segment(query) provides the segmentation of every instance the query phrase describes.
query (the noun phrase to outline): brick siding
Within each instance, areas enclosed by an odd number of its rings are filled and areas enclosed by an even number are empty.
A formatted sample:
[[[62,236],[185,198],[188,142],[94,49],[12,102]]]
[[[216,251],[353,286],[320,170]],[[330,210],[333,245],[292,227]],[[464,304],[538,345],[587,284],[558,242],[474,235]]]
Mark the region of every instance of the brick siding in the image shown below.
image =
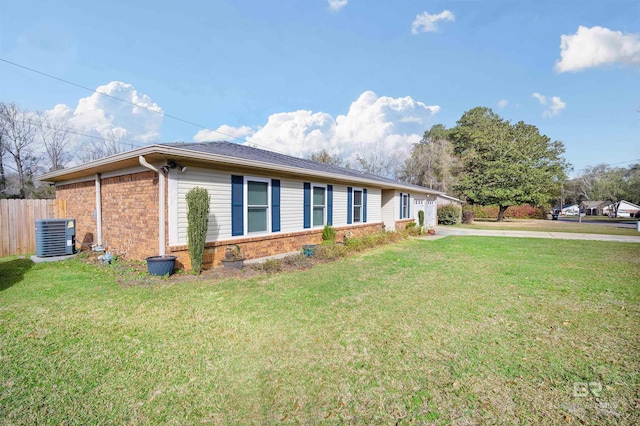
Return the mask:
[[[125,258],[129,260],[142,260],[158,253],[158,177],[156,173],[150,171],[101,179],[102,219],[102,242],[114,254],[126,253]],[[95,213],[95,180],[85,182],[56,186],[56,198],[67,200],[67,217],[76,219],[77,234],[76,240],[83,243],[83,249],[89,249],[88,243],[97,244],[97,225]]]
[[[412,218],[408,219],[396,220],[395,223],[395,230],[398,231],[402,231],[407,228],[407,224],[416,221]]]
[[[244,259],[254,259],[279,254],[292,252],[301,250],[302,246],[308,244],[320,244],[322,240],[322,229],[315,229],[306,231],[290,233],[281,233],[252,237],[231,239],[222,241],[206,243],[203,265],[204,269],[221,265],[225,254],[225,248],[229,245],[238,245],[241,249]],[[336,228],[336,240],[341,241],[346,233],[350,233],[355,236],[360,236],[371,233],[382,231],[383,227],[382,222],[371,224],[347,226]],[[187,245],[169,247],[168,254],[177,256],[177,267],[190,269],[190,261]]]

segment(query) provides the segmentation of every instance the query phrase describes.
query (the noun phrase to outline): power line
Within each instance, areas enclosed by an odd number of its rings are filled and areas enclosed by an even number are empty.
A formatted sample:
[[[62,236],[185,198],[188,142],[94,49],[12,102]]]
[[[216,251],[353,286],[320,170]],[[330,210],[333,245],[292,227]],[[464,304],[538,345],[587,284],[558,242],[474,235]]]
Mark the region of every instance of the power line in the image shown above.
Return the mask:
[[[101,92],[79,84],[46,73],[8,60],[0,57],[0,61],[49,78],[80,88],[84,90],[104,96],[137,107],[142,108],[148,111],[197,127],[204,130],[212,131],[228,138],[231,140],[238,140],[244,142],[248,142],[257,147],[285,155],[285,153],[275,150],[274,148],[261,145],[254,142],[250,142],[245,138],[247,137],[241,138],[216,130],[211,129],[208,127],[167,113],[158,111],[142,105]]]
[[[142,108],[146,110],[160,115],[166,117],[206,130],[212,131],[233,139],[238,139],[238,138],[220,131],[211,129],[200,124],[174,116],[158,110],[120,98],[107,94],[73,82],[52,75],[2,58],[0,58],[1,61],[9,64],[29,71],[79,88],[94,93],[140,108]]]

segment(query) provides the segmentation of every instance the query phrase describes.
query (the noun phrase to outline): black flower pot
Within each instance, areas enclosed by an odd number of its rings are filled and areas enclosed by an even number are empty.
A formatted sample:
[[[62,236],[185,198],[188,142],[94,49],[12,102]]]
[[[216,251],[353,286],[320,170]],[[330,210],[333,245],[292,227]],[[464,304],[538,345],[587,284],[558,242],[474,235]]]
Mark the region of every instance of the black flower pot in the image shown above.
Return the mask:
[[[149,275],[162,276],[169,275],[173,274],[175,267],[176,256],[153,256],[146,258]]]

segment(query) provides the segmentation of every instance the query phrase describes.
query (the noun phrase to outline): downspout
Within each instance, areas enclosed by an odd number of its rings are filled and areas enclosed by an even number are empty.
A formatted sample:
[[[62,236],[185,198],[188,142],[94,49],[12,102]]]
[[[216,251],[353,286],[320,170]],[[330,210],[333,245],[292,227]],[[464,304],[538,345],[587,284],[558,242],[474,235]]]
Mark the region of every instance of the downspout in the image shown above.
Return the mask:
[[[103,247],[102,234],[102,218],[101,195],[101,174],[96,172],[95,179],[96,201],[95,200],[96,210],[96,220],[97,242],[97,247]]]
[[[159,213],[159,255],[163,257],[166,253],[165,224],[165,181],[164,174],[159,169],[147,162],[143,155],[139,155],[139,161],[141,165],[157,173],[159,178],[159,201],[158,205]]]

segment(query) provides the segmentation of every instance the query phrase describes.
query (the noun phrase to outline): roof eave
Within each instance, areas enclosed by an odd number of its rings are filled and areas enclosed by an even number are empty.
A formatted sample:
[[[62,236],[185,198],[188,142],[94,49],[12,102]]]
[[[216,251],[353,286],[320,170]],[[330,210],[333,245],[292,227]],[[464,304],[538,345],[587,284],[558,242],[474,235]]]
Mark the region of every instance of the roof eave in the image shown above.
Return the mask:
[[[91,175],[94,170],[137,158],[142,155],[159,155],[204,161],[232,166],[241,166],[272,171],[284,171],[289,173],[312,177],[319,177],[381,187],[385,189],[399,189],[411,191],[418,191],[432,195],[441,195],[445,193],[411,185],[406,185],[400,182],[395,183],[378,181],[374,179],[362,178],[335,173],[329,173],[310,170],[297,167],[287,167],[260,161],[227,156],[156,144],[114,155],[67,169],[51,172],[40,176],[41,181],[57,182],[64,181],[63,176],[74,174]]]

